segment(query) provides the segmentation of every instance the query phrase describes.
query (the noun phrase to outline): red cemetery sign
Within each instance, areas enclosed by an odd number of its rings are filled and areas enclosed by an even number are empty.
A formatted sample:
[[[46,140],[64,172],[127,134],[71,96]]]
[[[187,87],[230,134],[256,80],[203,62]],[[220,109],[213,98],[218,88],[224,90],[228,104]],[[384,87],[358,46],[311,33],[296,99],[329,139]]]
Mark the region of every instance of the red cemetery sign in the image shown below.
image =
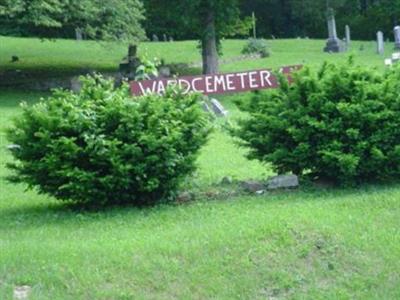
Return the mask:
[[[279,85],[278,80],[271,70],[265,69],[266,70],[261,70],[212,75],[189,76],[167,79],[160,79],[140,81],[131,81],[130,83],[132,94],[139,96],[152,93],[163,94],[169,86],[178,86],[182,89],[184,93],[195,92],[201,93],[206,95],[243,92],[264,89],[277,88]],[[278,71],[287,76],[291,80],[290,74],[294,71],[301,69],[302,65],[298,65],[292,66],[283,67]]]

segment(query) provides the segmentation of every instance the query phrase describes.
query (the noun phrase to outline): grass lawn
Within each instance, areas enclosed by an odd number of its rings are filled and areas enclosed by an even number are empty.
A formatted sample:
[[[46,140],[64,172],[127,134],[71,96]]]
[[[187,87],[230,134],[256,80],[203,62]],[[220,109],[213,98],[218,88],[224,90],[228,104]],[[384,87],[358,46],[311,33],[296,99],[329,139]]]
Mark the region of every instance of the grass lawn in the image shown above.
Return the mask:
[[[0,36],[0,70],[16,69],[51,74],[75,73],[83,70],[116,71],[119,63],[127,53],[127,44],[117,44],[90,42],[79,42],[71,40],[59,40],[53,41],[28,38],[13,38]],[[330,55],[322,52],[325,42],[321,40],[268,40],[271,52],[271,57],[257,60],[247,60],[238,62],[228,63],[221,66],[221,71],[232,71],[256,69],[267,67],[277,68],[283,65],[296,64],[305,64],[315,67],[325,60],[332,61],[342,61],[348,57],[349,53],[354,54],[358,63],[384,68],[383,57],[376,54],[376,42],[363,42],[353,41],[351,49],[348,53]],[[139,55],[162,58],[168,63],[176,63],[183,62],[188,63],[197,62],[201,59],[197,41],[165,43],[161,42],[155,43],[142,43],[139,47]],[[227,40],[222,42],[223,59],[239,56],[246,41],[238,40]],[[390,57],[393,47],[392,43],[386,43],[386,57]],[[12,55],[17,55],[21,61],[11,64]]]
[[[400,185],[382,186],[366,186],[359,189],[300,190],[292,193],[280,193],[261,196],[245,196],[215,201],[200,200],[190,204],[163,206],[146,209],[138,209],[126,207],[94,212],[78,212],[34,191],[24,192],[24,186],[7,183],[3,177],[8,174],[5,165],[11,158],[4,148],[7,144],[3,132],[10,119],[19,113],[18,103],[23,99],[33,104],[42,94],[30,92],[2,90],[0,97],[0,299],[11,299],[14,286],[27,285],[32,287],[31,299],[312,299],[400,299]],[[217,130],[199,158],[199,170],[190,181],[204,189],[226,176],[231,176],[238,179],[266,177],[272,173],[269,167],[245,160],[243,148],[239,150],[222,130]],[[324,59],[341,61],[347,55],[328,55],[319,53],[324,41],[271,41],[273,55],[270,59],[224,65],[223,70],[234,70],[256,68],[297,63],[303,60],[314,67]],[[104,60],[98,61],[84,51],[89,48],[88,44],[64,41],[58,41],[52,45],[63,45],[56,54],[47,57],[49,70],[60,60],[64,60],[67,68],[79,66],[84,59],[106,69],[111,66],[114,55],[99,50],[95,53]],[[373,54],[373,43],[365,44],[365,50],[357,53],[357,62],[379,67],[383,58]],[[43,50],[36,50],[53,42],[40,43],[33,40],[30,53],[28,39],[8,39],[16,44],[24,44],[24,52],[39,56]],[[174,57],[172,43],[146,45],[172,61]],[[184,42],[175,45],[186,45],[189,54],[177,53],[189,61],[198,59],[194,42]],[[232,103],[232,97],[222,98],[233,119],[240,115]],[[240,42],[228,41],[233,56],[240,52]],[[36,61],[40,67],[46,68],[46,59],[41,63],[32,57],[32,64],[23,66],[31,69]],[[0,65],[5,66],[4,57],[4,48],[0,48]],[[119,48],[116,61],[124,54],[123,48]],[[65,50],[71,60],[62,58],[61,53]]]

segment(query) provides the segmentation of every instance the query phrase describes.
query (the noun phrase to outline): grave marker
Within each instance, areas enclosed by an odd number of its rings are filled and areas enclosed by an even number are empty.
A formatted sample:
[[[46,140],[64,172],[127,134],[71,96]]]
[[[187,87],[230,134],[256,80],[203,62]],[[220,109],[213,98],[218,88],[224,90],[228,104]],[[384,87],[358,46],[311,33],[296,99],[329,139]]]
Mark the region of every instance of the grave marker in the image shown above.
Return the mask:
[[[351,33],[349,25],[346,25],[345,28],[345,39],[347,47],[348,48],[350,47],[351,41]]]
[[[395,43],[395,50],[400,50],[400,26],[396,26],[394,29]]]
[[[333,9],[329,9],[327,13],[327,20],[329,36],[326,46],[324,49],[324,52],[331,52],[335,53],[342,52],[343,50],[341,43],[342,42],[338,39],[337,34],[336,23],[334,14]]]
[[[81,41],[83,38],[83,33],[81,29],[80,28],[76,28],[75,31],[76,39],[77,41]]]
[[[385,54],[384,53],[384,36],[382,31],[378,31],[377,34],[377,53],[381,55]]]
[[[222,104],[216,99],[212,98],[214,99],[211,99],[211,105],[214,112],[217,116],[227,117],[226,116],[228,115],[228,111],[226,111]]]

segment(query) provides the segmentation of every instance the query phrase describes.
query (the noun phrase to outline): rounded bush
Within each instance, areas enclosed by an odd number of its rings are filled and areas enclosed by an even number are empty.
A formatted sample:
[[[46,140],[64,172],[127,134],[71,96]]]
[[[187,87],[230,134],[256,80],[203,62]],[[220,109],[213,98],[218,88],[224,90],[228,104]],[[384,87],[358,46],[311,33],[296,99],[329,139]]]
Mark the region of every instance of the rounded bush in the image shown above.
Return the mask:
[[[255,54],[259,54],[262,58],[269,57],[270,55],[268,48],[268,46],[266,40],[262,39],[260,39],[250,38],[244,47],[242,51],[242,54],[250,55]]]
[[[113,89],[113,83],[97,76],[84,78],[81,92],[77,94],[65,91],[58,91],[50,98],[30,107],[24,106],[22,115],[15,120],[13,127],[9,129],[7,135],[10,142],[14,144],[12,152],[16,162],[8,166],[14,171],[12,180],[26,183],[31,187],[37,187],[39,192],[51,195],[60,200],[71,200],[78,203],[92,205],[124,204],[147,205],[171,199],[183,178],[195,170],[195,161],[199,150],[206,142],[210,129],[208,118],[199,104],[200,95],[183,95],[176,91],[168,91],[165,96],[152,95],[135,98],[131,97],[126,86],[117,89]]]
[[[232,131],[233,135],[240,138],[241,144],[250,149],[250,158],[270,163],[278,173],[293,173],[299,175],[307,174],[312,177],[332,181],[341,184],[354,184],[370,181],[398,179],[400,174],[400,67],[395,68],[383,73],[364,67],[355,66],[351,58],[347,64],[337,65],[325,63],[317,73],[307,68],[294,75],[293,84],[289,85],[286,79],[282,78],[280,88],[273,91],[254,94],[250,101],[239,103],[241,109],[249,113],[249,118],[241,121],[240,126]]]

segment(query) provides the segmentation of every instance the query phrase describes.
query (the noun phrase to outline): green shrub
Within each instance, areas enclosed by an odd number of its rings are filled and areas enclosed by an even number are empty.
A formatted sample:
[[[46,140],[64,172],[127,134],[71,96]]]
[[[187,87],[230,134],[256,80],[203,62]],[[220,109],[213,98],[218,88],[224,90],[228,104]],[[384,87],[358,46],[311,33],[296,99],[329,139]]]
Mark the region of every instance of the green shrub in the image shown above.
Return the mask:
[[[171,76],[193,76],[200,75],[203,73],[202,72],[201,68],[197,67],[192,67],[187,64],[183,63],[178,63],[174,64],[171,64],[165,65],[170,68],[171,74]]]
[[[241,139],[241,144],[251,149],[248,157],[272,164],[278,173],[292,172],[299,175],[307,174],[315,178],[326,179],[341,184],[355,184],[368,181],[399,179],[400,170],[400,68],[396,68],[384,73],[364,67],[355,66],[350,59],[349,63],[342,65],[324,64],[318,72],[314,72],[307,68],[294,75],[294,83],[290,87],[286,79],[281,79],[281,86],[277,90],[255,94],[249,101],[240,103],[241,109],[250,113],[249,118],[241,121],[240,126],[232,131],[233,135]]]
[[[8,140],[14,144],[12,152],[17,162],[8,166],[14,171],[13,180],[26,183],[31,187],[37,187],[39,192],[51,195],[60,200],[70,200],[86,205],[131,204],[136,205],[146,205],[171,199],[183,178],[195,169],[195,161],[198,151],[205,143],[210,130],[208,118],[199,104],[200,95],[185,95],[170,91],[164,96],[151,95],[138,98],[134,98],[129,95],[127,86],[114,90],[112,82],[98,77],[84,79],[82,91],[78,94],[58,90],[51,98],[32,107],[24,106],[22,115],[15,120],[14,127],[8,130]]]
[[[255,54],[259,54],[262,58],[269,57],[270,55],[266,40],[262,39],[258,39],[250,38],[247,43],[244,47],[242,51],[242,54],[250,55]]]

